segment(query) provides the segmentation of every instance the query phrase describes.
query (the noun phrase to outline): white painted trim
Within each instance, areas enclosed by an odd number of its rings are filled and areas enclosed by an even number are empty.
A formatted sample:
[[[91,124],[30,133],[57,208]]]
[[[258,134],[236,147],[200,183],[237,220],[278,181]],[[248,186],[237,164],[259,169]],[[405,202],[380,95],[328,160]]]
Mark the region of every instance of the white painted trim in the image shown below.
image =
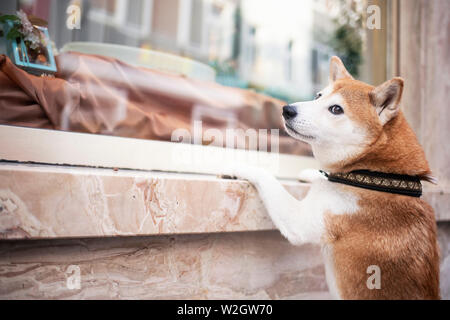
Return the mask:
[[[134,0],[121,0],[125,2],[125,6],[122,11],[121,21],[120,25],[122,29],[126,31],[127,35],[131,36],[135,35],[139,38],[145,37],[149,35],[151,31],[152,18],[153,14],[153,0],[144,0],[141,15],[142,20],[142,24],[138,25],[131,23],[126,19],[128,12],[129,6],[128,2]]]
[[[178,15],[177,38],[177,42],[179,47],[185,47],[189,45],[190,39],[191,22],[190,19],[192,7],[192,0],[185,0],[179,2],[178,7]]]
[[[279,178],[290,179],[297,179],[299,172],[307,168],[318,168],[317,162],[311,157],[234,149],[159,141],[118,137],[96,134],[77,133],[53,130],[0,125],[0,160],[66,165],[160,171],[209,174],[219,174],[224,166],[229,166],[239,162],[255,166],[262,167]]]
[[[207,24],[208,20],[208,16],[206,16],[210,14],[211,7],[211,3],[209,2],[204,1],[202,4],[202,17],[201,15],[202,23],[201,21],[202,29],[202,33],[201,38],[202,38],[200,46],[202,52],[206,52],[207,56],[209,54],[208,49],[209,44],[208,33],[209,26]]]
[[[88,14],[88,19],[100,24],[104,24],[110,26],[116,26],[117,24],[115,20],[116,19],[115,15],[110,15],[103,10],[93,9],[91,9]]]
[[[108,14],[105,10],[99,9],[91,9],[88,14],[89,19],[98,23],[118,28],[129,37],[138,38],[142,38],[148,36],[151,31],[153,8],[153,0],[143,0],[144,7],[142,10],[142,25],[135,25],[128,22],[126,20],[128,9],[128,0],[117,0],[115,10],[113,15]]]
[[[116,0],[115,13],[115,22],[117,26],[125,26],[126,24],[126,17],[128,9],[128,5],[127,1],[129,0]]]

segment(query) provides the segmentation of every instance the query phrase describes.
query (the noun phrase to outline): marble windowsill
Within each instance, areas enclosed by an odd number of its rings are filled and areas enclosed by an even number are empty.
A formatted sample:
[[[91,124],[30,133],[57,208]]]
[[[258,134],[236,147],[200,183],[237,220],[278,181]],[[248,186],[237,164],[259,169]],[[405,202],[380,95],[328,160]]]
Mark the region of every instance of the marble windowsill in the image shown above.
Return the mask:
[[[0,239],[33,239],[99,237],[169,234],[270,230],[274,227],[263,206],[255,189],[248,183],[244,181],[221,179],[211,175],[203,175],[106,169],[8,163],[0,161]],[[450,193],[435,188],[425,189],[425,197],[435,209],[438,220],[450,220]],[[284,185],[295,197],[301,199],[308,191],[309,185],[287,180]]]

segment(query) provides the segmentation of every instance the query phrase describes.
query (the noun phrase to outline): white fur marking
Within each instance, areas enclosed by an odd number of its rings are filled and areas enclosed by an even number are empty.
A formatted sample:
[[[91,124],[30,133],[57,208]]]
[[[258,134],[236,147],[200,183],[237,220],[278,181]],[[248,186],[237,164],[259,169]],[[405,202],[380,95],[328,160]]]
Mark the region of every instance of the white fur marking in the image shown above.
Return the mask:
[[[326,178],[319,170],[315,169],[305,169],[301,171],[298,177],[300,181],[305,182],[313,182],[313,181],[322,179],[326,180]]]
[[[341,299],[341,298],[337,284],[335,273],[335,263],[334,258],[333,247],[330,245],[326,244],[322,246],[322,255],[324,259],[326,279],[327,285],[329,290],[331,294],[334,299]]]
[[[324,225],[324,213],[337,214],[354,213],[359,209],[357,196],[351,193],[342,191],[337,184],[321,179],[313,182],[309,191],[305,198],[300,201],[296,199],[281,185],[277,179],[263,169],[239,165],[238,166],[225,169],[223,173],[236,176],[247,180],[253,184],[257,189],[260,197],[264,203],[267,211],[274,223],[284,236],[293,244],[300,244],[308,242],[317,243],[321,243],[321,238],[325,230]]]
[[[322,96],[316,100],[304,102],[299,102],[291,104],[297,111],[297,116],[291,119],[285,121],[286,131],[292,136],[297,139],[305,141],[311,144],[315,158],[320,162],[323,168],[327,169],[337,162],[350,158],[360,153],[365,149],[367,142],[367,131],[345,114],[348,107],[341,94],[332,92],[332,86],[328,86],[321,92]],[[331,105],[339,105],[344,109],[344,113],[339,115],[334,115],[328,110]]]
[[[263,169],[238,165],[240,166],[224,169],[223,173],[249,180],[257,189],[260,197],[264,203],[268,213],[276,226],[280,231],[292,244],[297,245],[305,243],[313,243],[322,244],[323,248],[327,281],[331,293],[337,298],[339,297],[334,271],[334,260],[332,254],[332,248],[322,243],[322,237],[325,231],[324,215],[325,213],[337,215],[344,214],[351,214],[359,211],[358,198],[354,193],[342,191],[337,184],[322,179],[316,180],[312,183],[310,190],[304,199],[300,201],[296,199],[288,193],[275,177],[269,174]]]

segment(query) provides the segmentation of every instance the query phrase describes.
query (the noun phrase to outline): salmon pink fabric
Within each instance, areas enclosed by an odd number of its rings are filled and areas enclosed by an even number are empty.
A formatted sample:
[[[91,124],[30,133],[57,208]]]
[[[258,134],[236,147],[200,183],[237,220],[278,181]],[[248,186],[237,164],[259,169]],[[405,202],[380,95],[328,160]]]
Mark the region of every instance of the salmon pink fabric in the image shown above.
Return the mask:
[[[183,128],[193,132],[193,121],[202,121],[202,129],[217,128],[225,135],[226,128],[255,129],[279,129],[280,135],[279,150],[284,153],[311,155],[310,147],[305,144],[288,137],[282,128],[281,111],[284,102],[252,91],[228,87],[217,84],[132,66],[112,58],[69,52],[56,56],[58,70],[54,78],[33,76],[16,67],[6,55],[0,55],[0,123],[13,125],[128,137],[169,141],[174,130]],[[221,145],[218,141],[203,141],[203,144]]]

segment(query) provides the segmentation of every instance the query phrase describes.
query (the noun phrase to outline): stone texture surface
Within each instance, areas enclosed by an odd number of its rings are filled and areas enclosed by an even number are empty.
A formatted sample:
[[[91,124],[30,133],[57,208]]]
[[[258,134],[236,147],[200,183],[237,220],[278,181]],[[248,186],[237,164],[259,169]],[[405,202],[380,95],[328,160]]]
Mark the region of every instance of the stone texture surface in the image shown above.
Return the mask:
[[[0,236],[7,239],[0,241],[0,298],[9,299],[212,299],[300,299],[331,298],[326,286],[320,248],[309,245],[294,248],[276,231],[255,231],[274,228],[254,189],[247,182],[221,179],[210,176],[156,173],[135,171],[31,165],[4,164],[0,164]],[[441,285],[443,298],[450,298],[450,223],[442,221],[439,225],[439,237],[442,253],[441,263],[442,273]],[[440,212],[448,208],[447,194],[436,191],[427,194]],[[292,182],[286,184],[287,189],[298,198],[303,198],[308,186]],[[80,288],[69,287],[67,281],[73,278],[74,267],[80,272]],[[45,240],[19,240],[29,238],[49,238]],[[184,236],[177,233],[198,233]],[[71,237],[78,239],[53,239]]]
[[[311,245],[292,246],[276,231],[261,231],[257,232],[239,232],[192,235],[102,238],[92,239],[16,240],[0,241],[0,299],[327,299],[331,298],[326,285],[323,265],[319,247]],[[450,222],[442,222],[437,225],[441,252],[441,294],[443,299],[450,299]],[[74,276],[73,265],[80,271],[80,287],[69,286]]]
[[[274,227],[255,189],[246,181],[228,180],[206,175],[176,174],[123,170],[80,168],[53,166],[0,163],[0,239],[30,239],[92,237],[135,235],[170,234],[270,230]],[[434,189],[424,195],[436,210],[437,219],[450,219],[450,194],[439,189]],[[286,182],[285,187],[296,197],[300,199],[307,193],[308,185],[295,182]]]
[[[272,224],[253,187],[242,181],[219,179],[213,176],[173,174],[135,171],[1,163],[0,168],[0,237],[8,240],[0,241],[0,298],[9,299],[258,299],[316,299],[331,298],[326,286],[320,248],[309,245],[294,248],[275,231],[247,232],[272,229]],[[450,298],[450,223],[442,222],[439,226],[439,237],[442,253],[441,265],[442,273],[441,285],[443,298]],[[449,195],[438,188],[425,194],[438,212],[447,212]],[[284,186],[297,198],[302,198],[308,190],[307,185],[290,182]],[[73,278],[74,268],[80,272],[80,288],[69,287],[68,281]],[[45,240],[10,240],[15,239],[49,239]],[[72,237],[78,239],[53,239]],[[200,233],[188,235],[178,233]]]
[[[259,232],[239,232],[198,235],[157,236],[143,237],[121,237],[97,239],[41,240],[16,240],[0,241],[0,299],[305,299],[325,299],[330,298],[325,281],[324,270],[319,247],[309,245],[297,247],[291,245],[276,231],[261,231]],[[71,265],[80,270],[80,289],[70,285],[74,275]]]
[[[53,238],[164,234],[259,230],[271,230],[273,226],[256,191],[249,183],[242,181],[220,179],[214,176],[158,173],[141,171],[64,167],[36,165],[20,165],[0,163],[0,238],[16,239],[25,238]],[[308,188],[306,184],[288,183],[286,186],[297,199],[303,197]]]

